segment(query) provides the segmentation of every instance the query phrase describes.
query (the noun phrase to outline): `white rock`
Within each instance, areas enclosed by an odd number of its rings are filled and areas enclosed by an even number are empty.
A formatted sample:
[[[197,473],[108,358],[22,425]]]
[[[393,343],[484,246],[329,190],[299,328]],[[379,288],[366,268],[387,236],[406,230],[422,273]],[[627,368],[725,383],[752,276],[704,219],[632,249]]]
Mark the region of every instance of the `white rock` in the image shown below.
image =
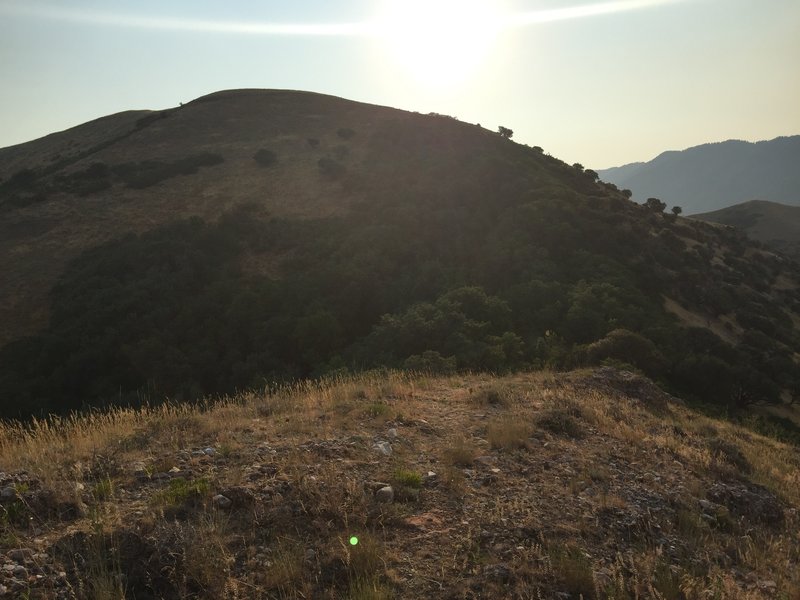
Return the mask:
[[[232,501],[224,495],[218,494],[213,497],[212,501],[216,507],[223,509],[228,508],[232,505]]]
[[[390,456],[392,453],[392,448],[389,442],[383,441],[378,441],[375,445],[379,452],[386,456]]]
[[[377,491],[375,495],[376,500],[380,503],[389,503],[393,502],[394,498],[394,489],[390,486],[385,486]]]
[[[390,428],[388,431],[388,436],[393,439],[398,437],[398,433],[396,428]]]
[[[12,486],[6,486],[0,490],[0,498],[8,499],[11,498],[15,498],[17,494],[16,489]]]
[[[207,447],[202,451],[208,456],[212,456],[216,455],[217,452],[215,448],[211,447]]]

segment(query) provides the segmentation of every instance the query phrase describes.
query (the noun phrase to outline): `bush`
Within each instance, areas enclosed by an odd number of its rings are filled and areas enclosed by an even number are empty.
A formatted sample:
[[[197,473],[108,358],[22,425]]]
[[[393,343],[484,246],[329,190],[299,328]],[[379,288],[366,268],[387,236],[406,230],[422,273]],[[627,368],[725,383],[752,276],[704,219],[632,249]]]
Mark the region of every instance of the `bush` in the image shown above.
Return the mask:
[[[260,166],[264,167],[268,167],[273,165],[277,163],[277,155],[273,151],[266,149],[260,149],[254,154],[253,158]]]
[[[341,138],[347,140],[351,139],[355,135],[355,131],[349,128],[341,128],[337,131],[337,135]]]
[[[602,339],[587,346],[586,351],[587,361],[591,364],[598,364],[607,359],[616,359],[635,366],[649,376],[655,376],[661,373],[666,365],[666,360],[653,342],[640,335],[625,329],[617,329],[612,331]]]
[[[179,175],[188,175],[197,173],[200,167],[214,166],[224,161],[222,156],[212,153],[201,153],[171,162],[161,162],[152,160],[133,163],[126,163],[112,167],[112,172],[124,181],[128,187],[136,189],[143,189]]]

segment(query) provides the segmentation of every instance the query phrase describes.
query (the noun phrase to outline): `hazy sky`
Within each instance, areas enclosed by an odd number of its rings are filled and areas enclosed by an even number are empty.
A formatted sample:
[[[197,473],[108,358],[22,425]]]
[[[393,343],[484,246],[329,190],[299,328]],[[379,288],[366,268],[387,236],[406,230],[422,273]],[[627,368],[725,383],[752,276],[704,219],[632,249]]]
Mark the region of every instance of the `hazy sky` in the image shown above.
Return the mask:
[[[0,0],[0,147],[26,141],[114,112],[130,109],[163,109],[214,91],[235,88],[279,88],[309,90],[421,112],[439,112],[492,128],[501,124],[515,130],[514,140],[541,147],[559,158],[597,169],[650,158],[662,151],[733,138],[759,140],[800,133],[800,0],[389,0],[218,2],[207,0]]]

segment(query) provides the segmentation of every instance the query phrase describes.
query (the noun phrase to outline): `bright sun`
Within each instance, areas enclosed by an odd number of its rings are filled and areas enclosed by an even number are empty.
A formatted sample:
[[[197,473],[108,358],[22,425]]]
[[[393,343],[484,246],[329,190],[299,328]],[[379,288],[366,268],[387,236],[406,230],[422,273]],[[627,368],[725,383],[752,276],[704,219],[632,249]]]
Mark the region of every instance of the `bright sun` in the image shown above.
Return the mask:
[[[449,87],[465,80],[476,70],[487,56],[499,31],[500,15],[495,2],[488,0],[387,0],[379,19],[380,34],[394,61],[407,70],[422,83],[439,87]]]

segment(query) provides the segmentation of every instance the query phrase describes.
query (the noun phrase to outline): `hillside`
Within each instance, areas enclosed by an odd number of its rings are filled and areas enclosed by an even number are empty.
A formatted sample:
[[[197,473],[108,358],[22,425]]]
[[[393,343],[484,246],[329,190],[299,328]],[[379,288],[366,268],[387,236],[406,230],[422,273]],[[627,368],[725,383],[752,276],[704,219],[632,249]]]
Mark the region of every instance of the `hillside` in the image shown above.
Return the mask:
[[[796,259],[800,258],[800,206],[789,206],[762,200],[754,200],[712,212],[697,214],[692,217],[700,220],[732,226],[744,231],[750,238],[760,241]]]
[[[641,377],[607,368],[556,375],[550,373],[432,378],[387,373],[235,397],[205,408],[173,405],[139,411],[124,410],[35,425],[32,430],[0,425],[0,553],[3,563],[0,597],[67,600],[81,598],[269,599],[274,598],[661,598],[671,600],[797,598],[800,593],[799,453],[796,447],[694,412]]]
[[[622,189],[630,189],[635,199],[643,203],[648,197],[657,197],[671,206],[677,205],[682,207],[684,214],[705,213],[758,198],[774,202],[793,205],[800,204],[797,193],[800,186],[800,174],[796,168],[800,161],[800,136],[790,136],[754,143],[735,140],[697,146],[681,151],[667,151],[648,162],[632,164],[598,171],[601,179],[613,183]]]
[[[191,401],[313,377],[387,367],[447,373],[611,364],[642,371],[676,394],[734,413],[756,404],[786,401],[800,390],[798,266],[729,229],[654,211],[630,201],[615,186],[598,181],[595,174],[482,128],[440,115],[422,115],[303,92],[243,90],[217,93],[165,112],[124,113],[0,152],[0,260],[5,267],[0,299],[0,417],[24,417],[111,404],[138,405],[170,399]]]

